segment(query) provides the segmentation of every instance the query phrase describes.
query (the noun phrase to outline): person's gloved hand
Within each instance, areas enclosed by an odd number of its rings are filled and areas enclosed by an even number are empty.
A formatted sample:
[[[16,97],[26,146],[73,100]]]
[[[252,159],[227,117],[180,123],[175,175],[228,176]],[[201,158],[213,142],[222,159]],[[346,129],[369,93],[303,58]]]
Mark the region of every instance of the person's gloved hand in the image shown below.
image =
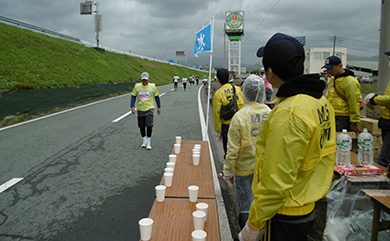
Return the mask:
[[[256,230],[249,226],[248,221],[247,221],[245,226],[244,227],[238,235],[239,241],[257,241],[263,236],[266,231],[266,229],[264,229]]]
[[[364,100],[364,102],[365,106],[366,106],[371,109],[374,109],[375,104],[374,99],[377,95],[374,93],[371,93],[367,94]]]
[[[232,179],[233,181],[234,174],[226,174],[225,171],[223,172],[224,176],[223,178],[230,188],[231,187],[233,186],[233,185],[231,181]]]

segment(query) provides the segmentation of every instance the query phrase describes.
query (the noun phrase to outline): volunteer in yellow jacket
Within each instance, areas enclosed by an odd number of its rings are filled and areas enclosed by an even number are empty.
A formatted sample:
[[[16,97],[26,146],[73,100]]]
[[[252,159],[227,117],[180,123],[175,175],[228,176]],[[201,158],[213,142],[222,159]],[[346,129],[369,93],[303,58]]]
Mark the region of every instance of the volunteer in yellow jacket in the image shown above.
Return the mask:
[[[248,220],[245,226],[239,234],[239,240],[244,241],[254,241],[265,234],[275,241],[297,240],[301,241],[307,239],[307,235],[313,226],[315,218],[314,206],[317,201],[325,197],[331,185],[335,160],[336,144],[335,117],[333,108],[323,94],[325,87],[325,82],[319,79],[319,74],[303,75],[305,54],[303,47],[298,40],[285,34],[277,33],[270,38],[265,47],[261,47],[257,52],[257,57],[263,57],[263,63],[267,80],[278,89],[276,96],[279,103],[269,114],[260,131],[256,146],[256,163],[252,188],[254,199],[252,203]]]
[[[223,142],[224,156],[224,160],[227,152],[227,146],[228,136],[227,136],[231,119],[225,121],[221,116],[221,107],[228,104],[232,100],[233,96],[233,84],[228,83],[229,79],[229,74],[228,70],[222,68],[217,71],[217,79],[222,86],[214,93],[213,100],[213,104],[214,126],[215,130],[218,134],[218,140]],[[239,110],[244,107],[244,102],[242,92],[240,87],[234,86],[237,97],[237,102]]]
[[[268,106],[264,104],[265,94],[265,82],[260,76],[252,74],[245,79],[242,88],[245,106],[233,116],[229,127],[227,148],[228,148],[223,170],[224,179],[229,185],[231,177],[235,176],[235,182],[236,194],[239,212],[238,221],[240,228],[244,227],[249,215],[250,206],[254,198],[251,189],[255,164],[256,144],[258,135],[264,121],[271,110]]]
[[[360,106],[359,101],[361,97],[360,86],[358,80],[354,77],[354,73],[350,70],[344,69],[340,59],[336,56],[331,56],[326,59],[325,64],[322,68],[326,68],[328,73],[332,76],[329,83],[328,100],[332,105],[335,111],[336,125],[336,131],[342,131],[342,129],[346,129],[349,131],[353,131],[358,132],[358,124],[360,121]]]
[[[378,164],[383,165],[381,166],[388,167],[390,164],[390,81],[386,88],[384,95],[375,95],[369,99],[367,106],[372,109],[373,109],[375,105],[380,105],[385,107],[381,113],[381,117],[378,121],[378,127],[381,128],[383,142],[381,151],[378,160]],[[388,56],[390,56],[390,51],[385,53]]]

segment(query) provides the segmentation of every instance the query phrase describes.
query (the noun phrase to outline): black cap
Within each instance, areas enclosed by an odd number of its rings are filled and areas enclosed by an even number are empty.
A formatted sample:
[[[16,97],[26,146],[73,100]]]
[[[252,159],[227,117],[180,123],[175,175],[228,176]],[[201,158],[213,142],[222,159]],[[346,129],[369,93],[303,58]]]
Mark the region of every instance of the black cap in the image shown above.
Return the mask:
[[[263,57],[263,64],[265,60],[272,65],[277,65],[280,67],[285,67],[290,60],[295,57],[300,57],[304,59],[305,57],[304,49],[301,43],[296,39],[292,37],[285,34],[280,33],[276,33],[269,39],[265,46],[259,48],[257,52],[257,57]]]
[[[229,71],[223,68],[219,69],[217,72],[217,76],[221,83],[223,83],[223,84],[228,82],[229,78]]]
[[[322,68],[330,69],[335,66],[341,64],[341,59],[336,56],[332,56],[328,57],[325,61],[325,65]]]

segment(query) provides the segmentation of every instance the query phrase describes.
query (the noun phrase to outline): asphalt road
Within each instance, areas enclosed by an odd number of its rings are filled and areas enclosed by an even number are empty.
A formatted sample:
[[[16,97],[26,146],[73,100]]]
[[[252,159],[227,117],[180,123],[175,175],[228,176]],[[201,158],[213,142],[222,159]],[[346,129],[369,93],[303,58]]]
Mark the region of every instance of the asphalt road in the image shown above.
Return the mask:
[[[135,240],[139,240],[138,220],[148,216],[155,196],[154,187],[160,182],[166,162],[174,144],[175,136],[179,135],[188,140],[202,140],[201,126],[198,109],[198,86],[185,91],[181,88],[177,91],[172,91],[172,85],[158,87],[162,104],[162,114],[155,117],[152,139],[152,150],[148,151],[140,147],[142,143],[135,115],[123,116],[130,111],[129,105],[130,95],[124,95],[74,109],[23,124],[0,129],[0,185],[14,178],[23,178],[20,182],[0,193],[0,240],[8,241],[15,240]],[[212,115],[210,115],[211,145],[217,162],[221,163],[222,144],[214,141],[216,137],[212,127]],[[207,98],[202,94],[205,114]],[[217,170],[221,172],[222,164],[217,164]]]

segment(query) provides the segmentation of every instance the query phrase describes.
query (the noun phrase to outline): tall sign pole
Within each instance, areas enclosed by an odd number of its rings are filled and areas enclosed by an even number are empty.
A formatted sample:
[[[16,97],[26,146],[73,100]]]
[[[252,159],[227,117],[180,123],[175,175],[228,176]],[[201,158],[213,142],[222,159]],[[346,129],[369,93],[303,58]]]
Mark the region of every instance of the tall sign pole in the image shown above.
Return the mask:
[[[95,22],[94,20],[95,27],[96,37],[97,44],[97,48],[99,48],[99,32],[103,31],[102,30],[102,15],[100,14],[98,9],[99,3],[96,3]]]
[[[228,70],[233,71],[241,75],[241,38],[244,34],[244,11],[230,11],[226,12],[225,32],[228,36],[229,42],[228,49]]]
[[[83,15],[92,15],[92,13],[95,13],[94,21],[94,25],[96,34],[97,48],[99,48],[99,32],[102,32],[102,16],[99,11],[98,8],[99,4],[98,2],[94,3],[94,2],[89,0],[85,0],[85,2],[81,2],[80,5],[80,14]],[[95,5],[96,7],[96,11],[92,11],[92,5]]]
[[[378,86],[377,90],[378,94],[383,95],[385,91],[387,85],[390,80],[390,74],[389,61],[387,55],[384,53],[390,51],[390,29],[389,31],[390,25],[390,0],[381,0],[382,4],[381,9],[381,15],[380,38],[379,55],[378,78]]]

